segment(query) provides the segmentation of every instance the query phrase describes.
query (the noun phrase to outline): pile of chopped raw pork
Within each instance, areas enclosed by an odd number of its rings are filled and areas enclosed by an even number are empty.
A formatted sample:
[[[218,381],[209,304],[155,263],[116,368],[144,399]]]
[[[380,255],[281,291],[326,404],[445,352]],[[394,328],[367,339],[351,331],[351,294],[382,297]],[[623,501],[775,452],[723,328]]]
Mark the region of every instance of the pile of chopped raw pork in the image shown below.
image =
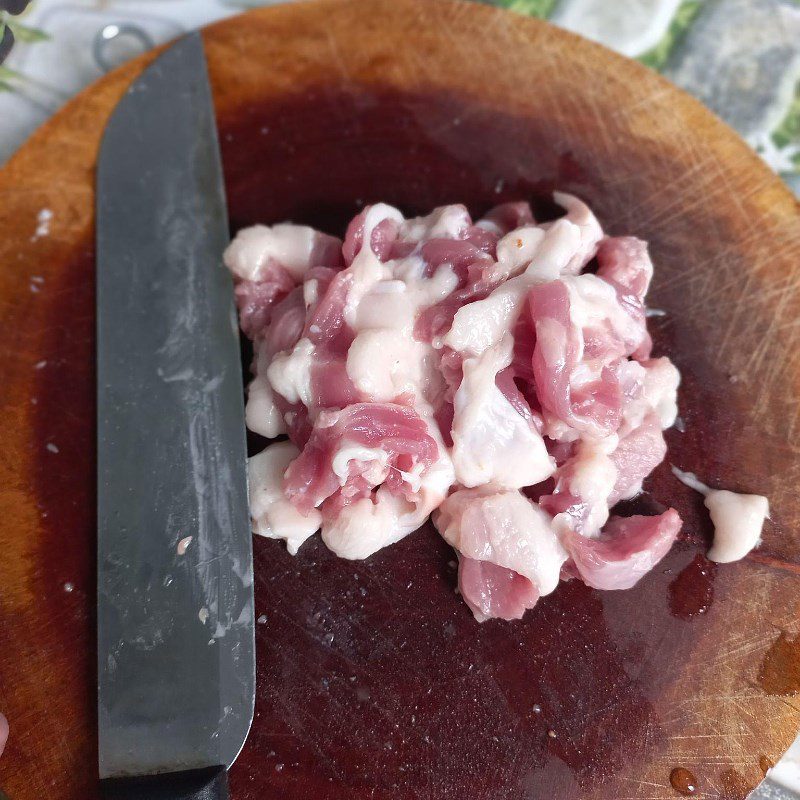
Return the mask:
[[[326,545],[341,558],[362,559],[419,528],[429,516],[459,557],[459,590],[477,618],[519,618],[564,577],[577,577],[597,589],[628,589],[667,553],[682,522],[672,508],[659,516],[609,517],[611,506],[640,492],[643,480],[666,456],[662,431],[675,422],[679,373],[668,358],[652,358],[644,302],[653,271],[645,243],[633,237],[607,237],[587,205],[571,195],[554,195],[566,214],[553,222],[537,223],[527,203],[501,204],[475,223],[461,204],[438,208],[426,217],[407,219],[395,208],[382,204],[367,207],[349,224],[344,242],[308,227],[285,224],[241,230],[224,257],[234,275],[242,330],[253,340],[255,355],[247,406],[248,428],[268,438],[289,435],[250,460],[251,510],[255,533],[285,540],[292,554],[319,529]]]

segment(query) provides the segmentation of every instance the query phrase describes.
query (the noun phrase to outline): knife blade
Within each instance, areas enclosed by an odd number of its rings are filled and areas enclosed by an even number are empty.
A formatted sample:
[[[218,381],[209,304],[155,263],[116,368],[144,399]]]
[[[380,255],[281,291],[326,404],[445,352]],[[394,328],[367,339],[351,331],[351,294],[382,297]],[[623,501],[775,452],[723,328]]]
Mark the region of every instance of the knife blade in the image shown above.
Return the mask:
[[[143,796],[162,796],[152,787],[164,784],[165,797],[224,796],[224,773],[240,752],[252,722],[255,685],[252,549],[247,501],[246,454],[242,379],[232,282],[221,261],[228,238],[228,224],[214,113],[201,36],[192,33],[163,53],[130,87],[111,116],[102,141],[97,170],[97,225],[98,677],[99,773],[102,779],[172,775],[171,779],[151,778]],[[131,782],[116,781],[117,795],[141,796]],[[212,795],[195,795],[197,781],[213,784]]]

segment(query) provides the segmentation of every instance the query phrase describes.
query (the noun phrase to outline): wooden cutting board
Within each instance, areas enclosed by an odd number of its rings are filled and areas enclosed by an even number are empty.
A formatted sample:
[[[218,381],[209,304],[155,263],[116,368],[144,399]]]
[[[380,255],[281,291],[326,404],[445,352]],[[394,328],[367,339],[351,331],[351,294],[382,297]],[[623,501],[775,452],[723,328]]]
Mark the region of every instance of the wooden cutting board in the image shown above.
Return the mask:
[[[385,199],[410,213],[461,200],[476,213],[501,200],[536,197],[558,187],[587,198],[608,230],[649,239],[657,270],[650,302],[667,313],[651,320],[658,353],[668,353],[684,372],[680,400],[685,432],[669,432],[670,460],[714,485],[769,494],[774,512],[761,548],[741,563],[716,567],[702,559],[711,533],[699,496],[679,484],[662,464],[638,504],[653,511],[671,503],[685,518],[684,538],[657,569],[628,592],[596,592],[575,581],[562,585],[520,623],[477,623],[457,596],[453,554],[428,527],[363,563],[336,560],[315,542],[292,559],[278,543],[258,539],[255,554],[258,659],[257,712],[251,735],[232,773],[233,800],[347,798],[660,800],[676,796],[669,773],[680,766],[695,774],[699,797],[738,800],[791,741],[800,723],[800,603],[798,357],[800,210],[790,194],[736,135],[694,101],[642,67],[543,23],[475,4],[413,0],[323,0],[256,11],[209,28],[206,41],[219,120],[233,227],[292,218],[338,232],[362,203]],[[113,105],[151,57],[146,55],[94,85],[42,128],[0,174],[0,706],[10,720],[11,738],[0,764],[0,785],[12,800],[95,799],[93,245],[93,171],[100,134]],[[36,230],[44,208],[53,218]]]

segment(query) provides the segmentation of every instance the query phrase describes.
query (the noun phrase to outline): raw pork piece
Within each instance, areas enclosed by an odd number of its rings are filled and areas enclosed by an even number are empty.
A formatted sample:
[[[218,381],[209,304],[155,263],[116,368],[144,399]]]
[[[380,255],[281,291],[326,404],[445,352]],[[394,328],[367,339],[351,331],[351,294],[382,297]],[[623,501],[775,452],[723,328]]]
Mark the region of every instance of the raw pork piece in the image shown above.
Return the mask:
[[[608,237],[588,205],[570,194],[554,194],[564,214],[555,220],[537,220],[527,202],[504,203],[474,222],[464,205],[448,205],[411,219],[384,202],[365,207],[349,224],[343,241],[300,225],[257,226],[240,232],[224,256],[235,280],[242,329],[253,341],[255,354],[246,415],[248,427],[269,438],[289,436],[250,460],[251,508],[255,533],[285,540],[292,554],[319,529],[326,545],[341,558],[362,559],[412,532],[430,517],[459,556],[459,591],[477,619],[517,619],[571,575],[600,590],[630,588],[666,554],[679,532],[681,520],[672,508],[656,517],[611,517],[612,506],[641,492],[644,481],[666,454],[663,431],[676,421],[679,373],[666,356],[653,358],[644,302],[654,271],[645,242],[630,236]],[[751,498],[732,500],[720,492],[707,500],[720,531],[711,556],[723,561],[739,557],[755,544],[767,506]]]
[[[681,482],[704,495],[704,504],[709,511],[714,528],[714,542],[706,557],[718,563],[729,563],[742,559],[760,543],[761,535],[764,522],[769,516],[769,502],[766,496],[736,493],[728,490],[715,490],[700,481],[694,473],[682,471],[672,465],[672,472]]]
[[[517,618],[540,597],[553,591],[557,587],[562,566],[568,557],[554,529],[551,516],[516,490],[499,490],[487,485],[475,489],[460,489],[450,495],[434,515],[435,524],[442,535],[459,553],[459,585],[462,595],[479,621],[492,616],[508,619]]]

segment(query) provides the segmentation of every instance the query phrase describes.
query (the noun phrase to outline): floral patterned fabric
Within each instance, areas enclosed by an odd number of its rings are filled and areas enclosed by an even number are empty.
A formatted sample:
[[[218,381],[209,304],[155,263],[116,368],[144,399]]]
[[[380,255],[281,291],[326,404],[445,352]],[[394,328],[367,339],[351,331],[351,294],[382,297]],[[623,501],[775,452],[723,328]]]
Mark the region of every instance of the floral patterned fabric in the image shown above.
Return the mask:
[[[800,0],[543,0],[489,0],[512,11],[543,18],[602,43],[657,70],[699,98],[736,129],[800,196]],[[17,0],[0,0],[0,61],[13,36],[17,43],[0,69],[0,164],[6,160],[35,128],[77,91],[126,59],[184,31],[255,6],[271,4],[267,0]]]

